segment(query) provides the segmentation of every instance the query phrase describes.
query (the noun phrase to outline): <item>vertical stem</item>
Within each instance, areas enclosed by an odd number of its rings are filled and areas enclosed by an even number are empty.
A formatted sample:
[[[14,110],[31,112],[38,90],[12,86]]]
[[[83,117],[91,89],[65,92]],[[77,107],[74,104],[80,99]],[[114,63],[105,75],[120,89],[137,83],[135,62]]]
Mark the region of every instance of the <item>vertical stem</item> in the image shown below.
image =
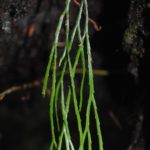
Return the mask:
[[[57,145],[55,134],[55,130],[54,119],[53,115],[54,109],[54,101],[55,97],[56,85],[55,87],[56,83],[56,73],[57,59],[57,49],[55,49],[54,58],[53,72],[52,81],[52,91],[50,99],[50,105],[49,103],[50,107],[50,122],[51,126],[52,140],[52,145],[51,143],[52,146],[49,148],[52,149],[53,148],[53,143],[56,149]]]

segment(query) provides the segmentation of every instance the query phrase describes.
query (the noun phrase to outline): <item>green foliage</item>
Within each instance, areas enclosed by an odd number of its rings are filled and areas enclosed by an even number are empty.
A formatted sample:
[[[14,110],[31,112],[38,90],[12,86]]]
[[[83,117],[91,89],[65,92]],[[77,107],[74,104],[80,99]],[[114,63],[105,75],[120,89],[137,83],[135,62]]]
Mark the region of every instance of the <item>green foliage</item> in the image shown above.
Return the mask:
[[[92,148],[92,139],[90,125],[91,109],[93,108],[94,112],[97,132],[98,142],[99,146],[99,150],[103,150],[103,145],[100,127],[100,122],[99,118],[96,104],[94,96],[94,85],[92,65],[91,50],[88,27],[89,20],[88,13],[88,7],[87,0],[82,0],[80,5],[79,10],[76,21],[75,20],[75,25],[72,31],[70,29],[70,17],[69,12],[70,10],[71,0],[66,0],[65,8],[60,17],[58,25],[55,34],[54,43],[53,43],[45,75],[43,89],[42,93],[45,97],[46,94],[49,78],[50,71],[52,70],[52,80],[50,102],[50,116],[51,132],[52,136],[51,141],[50,150],[56,149],[61,150],[63,141],[67,150],[74,150],[74,144],[71,136],[68,119],[68,115],[70,107],[71,100],[73,100],[74,109],[77,121],[79,137],[79,150],[84,150],[85,142],[87,138],[88,144],[88,149],[91,150]],[[88,79],[89,93],[87,105],[86,114],[85,127],[83,127],[81,115],[82,107],[84,103],[84,92],[86,73],[86,68],[88,68]],[[60,58],[58,55],[58,49],[57,45],[59,41],[60,32],[62,27],[64,21],[66,25],[66,34],[65,45],[64,50]],[[79,61],[83,62],[82,63],[82,76],[80,88],[79,98],[78,99],[76,87],[75,78],[77,67],[79,65]],[[72,50],[76,34],[79,42],[77,52],[75,56],[74,62],[72,61],[71,56]],[[69,70],[70,81],[67,89],[64,89],[64,75],[67,70]],[[63,120],[63,125],[61,126],[59,122],[58,107],[61,107],[61,112]],[[84,29],[81,28],[81,20],[83,14],[85,14]],[[60,94],[61,105],[58,106],[59,101],[57,100]],[[59,79],[58,76],[58,69],[61,69]],[[55,118],[57,123],[57,128],[55,122]],[[57,132],[59,136],[56,135]],[[87,63],[86,60],[86,56],[87,58]]]

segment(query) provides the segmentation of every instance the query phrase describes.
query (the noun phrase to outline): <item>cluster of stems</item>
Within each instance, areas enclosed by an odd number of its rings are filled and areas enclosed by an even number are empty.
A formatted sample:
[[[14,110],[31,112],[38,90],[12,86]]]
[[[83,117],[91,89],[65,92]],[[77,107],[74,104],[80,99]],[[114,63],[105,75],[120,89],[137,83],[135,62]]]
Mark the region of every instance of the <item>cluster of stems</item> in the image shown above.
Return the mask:
[[[100,122],[98,113],[96,103],[94,96],[94,83],[92,65],[91,48],[89,38],[88,23],[89,25],[88,5],[87,0],[81,0],[77,17],[76,19],[74,28],[70,31],[70,16],[69,11],[70,13],[71,0],[66,0],[66,4],[64,10],[61,15],[59,19],[58,25],[56,29],[54,40],[50,54],[48,64],[46,70],[44,81],[42,93],[45,97],[47,88],[49,81],[50,72],[52,69],[52,77],[50,101],[50,115],[51,135],[51,139],[50,150],[56,149],[61,150],[65,142],[65,150],[75,150],[75,145],[74,145],[70,131],[68,117],[70,107],[71,99],[74,106],[75,113],[77,122],[79,139],[79,143],[78,150],[84,150],[86,138],[88,142],[88,149],[92,150],[92,138],[90,125],[91,109],[93,108],[94,112],[97,135],[98,140],[99,150],[103,150],[103,145],[100,126]],[[82,106],[84,102],[84,96],[85,80],[87,74],[88,76],[88,84],[89,90],[85,117],[86,117],[84,126],[83,127],[81,116]],[[65,45],[64,50],[60,58],[58,54],[58,49],[57,45],[59,41],[60,32],[62,28],[64,21],[66,26],[65,41]],[[82,77],[80,87],[80,96],[77,96],[75,80],[75,76],[76,70],[80,60],[82,63]],[[75,39],[76,34],[79,42],[75,57],[72,63],[71,55],[72,49]],[[66,70],[69,70],[69,83],[68,87],[64,89],[64,78]],[[60,127],[58,112],[58,107],[61,107],[61,114],[63,119],[63,123]],[[81,21],[83,14],[85,15],[84,22],[84,29],[81,28]],[[61,68],[61,72],[59,76],[57,76],[58,68]],[[60,102],[58,100],[60,95]],[[59,102],[61,105],[58,105]],[[56,121],[57,127],[55,124]]]

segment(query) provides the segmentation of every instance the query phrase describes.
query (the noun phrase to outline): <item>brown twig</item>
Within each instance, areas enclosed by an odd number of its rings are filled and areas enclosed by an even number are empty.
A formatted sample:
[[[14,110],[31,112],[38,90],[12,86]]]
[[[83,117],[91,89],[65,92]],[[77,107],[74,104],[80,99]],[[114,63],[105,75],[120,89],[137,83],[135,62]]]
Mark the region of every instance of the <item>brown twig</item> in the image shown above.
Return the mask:
[[[98,26],[96,22],[91,18],[89,18],[89,21],[93,26],[96,31],[99,31],[103,28],[100,26]]]
[[[73,0],[74,3],[78,6],[80,6],[80,4],[77,0]]]
[[[28,36],[27,37],[31,38],[35,32],[36,29],[35,24],[36,23],[32,23],[32,24],[28,26],[24,29],[24,33]]]
[[[37,81],[39,80],[35,81],[32,83],[26,83],[21,85],[15,86],[12,87],[6,90],[1,93],[0,94],[0,101],[1,101],[8,95],[14,92],[18,92],[17,91],[29,89],[35,87],[39,87],[37,86],[41,85],[42,81]]]
[[[91,18],[89,16],[89,21],[93,26],[96,31],[100,31],[102,28],[102,27],[97,25],[96,21],[95,21]],[[73,0],[73,1],[79,8],[80,4],[77,0]]]
[[[0,101],[1,101],[7,96],[12,93],[19,91],[28,89],[41,86],[43,82],[43,80],[38,80],[34,81],[30,83],[25,83],[21,85],[13,86],[0,93]],[[93,73],[95,76],[108,76],[109,74],[109,72],[107,70],[95,69],[94,68]],[[82,70],[81,68],[77,68],[76,70],[76,74],[82,74]],[[47,91],[47,95],[50,95],[50,91],[49,88]],[[69,74],[69,70],[68,69],[65,73],[65,75]],[[59,73],[56,75],[60,76],[61,72],[57,72]]]
[[[110,117],[111,117],[115,124],[119,129],[122,129],[122,126],[120,122],[114,113],[110,110],[108,113]]]

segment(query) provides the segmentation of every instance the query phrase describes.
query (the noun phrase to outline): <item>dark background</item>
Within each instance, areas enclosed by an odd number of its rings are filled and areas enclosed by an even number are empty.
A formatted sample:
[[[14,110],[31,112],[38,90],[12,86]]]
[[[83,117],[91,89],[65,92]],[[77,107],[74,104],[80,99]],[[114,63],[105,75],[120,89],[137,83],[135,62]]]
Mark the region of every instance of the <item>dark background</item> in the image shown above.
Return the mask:
[[[148,113],[149,107],[148,102],[150,98],[149,89],[150,91],[149,72],[150,50],[149,41],[150,9],[146,6],[143,13],[144,24],[143,26],[148,36],[142,36],[143,40],[143,45],[145,52],[139,62],[138,66],[134,66],[138,71],[138,79],[134,76],[128,68],[132,62],[131,56],[124,50],[122,44],[124,32],[128,26],[128,14],[130,6],[130,0],[117,0],[113,1],[107,0],[89,0],[89,7],[90,15],[102,28],[101,32],[96,32],[90,24],[90,30],[93,59],[93,66],[97,69],[105,69],[111,73],[107,76],[95,76],[95,95],[98,107],[100,118],[105,150],[148,150],[149,139],[149,117]],[[64,2],[57,0],[0,0],[0,92],[16,85],[21,85],[25,83],[31,83],[35,81],[39,81],[43,78],[48,59],[51,44],[59,16],[64,6]],[[40,86],[18,91],[10,94],[0,101],[0,150],[45,150],[49,149],[50,135],[49,112],[49,99],[47,96],[44,100],[41,94],[42,84]],[[72,6],[71,26],[74,25],[74,15],[78,10],[76,6]],[[33,24],[37,27],[31,37],[29,34],[29,28]],[[76,138],[76,136],[72,118],[69,119],[72,123],[71,129]],[[93,149],[97,149],[96,141],[94,137],[93,145]],[[145,7],[150,1],[145,1]]]

